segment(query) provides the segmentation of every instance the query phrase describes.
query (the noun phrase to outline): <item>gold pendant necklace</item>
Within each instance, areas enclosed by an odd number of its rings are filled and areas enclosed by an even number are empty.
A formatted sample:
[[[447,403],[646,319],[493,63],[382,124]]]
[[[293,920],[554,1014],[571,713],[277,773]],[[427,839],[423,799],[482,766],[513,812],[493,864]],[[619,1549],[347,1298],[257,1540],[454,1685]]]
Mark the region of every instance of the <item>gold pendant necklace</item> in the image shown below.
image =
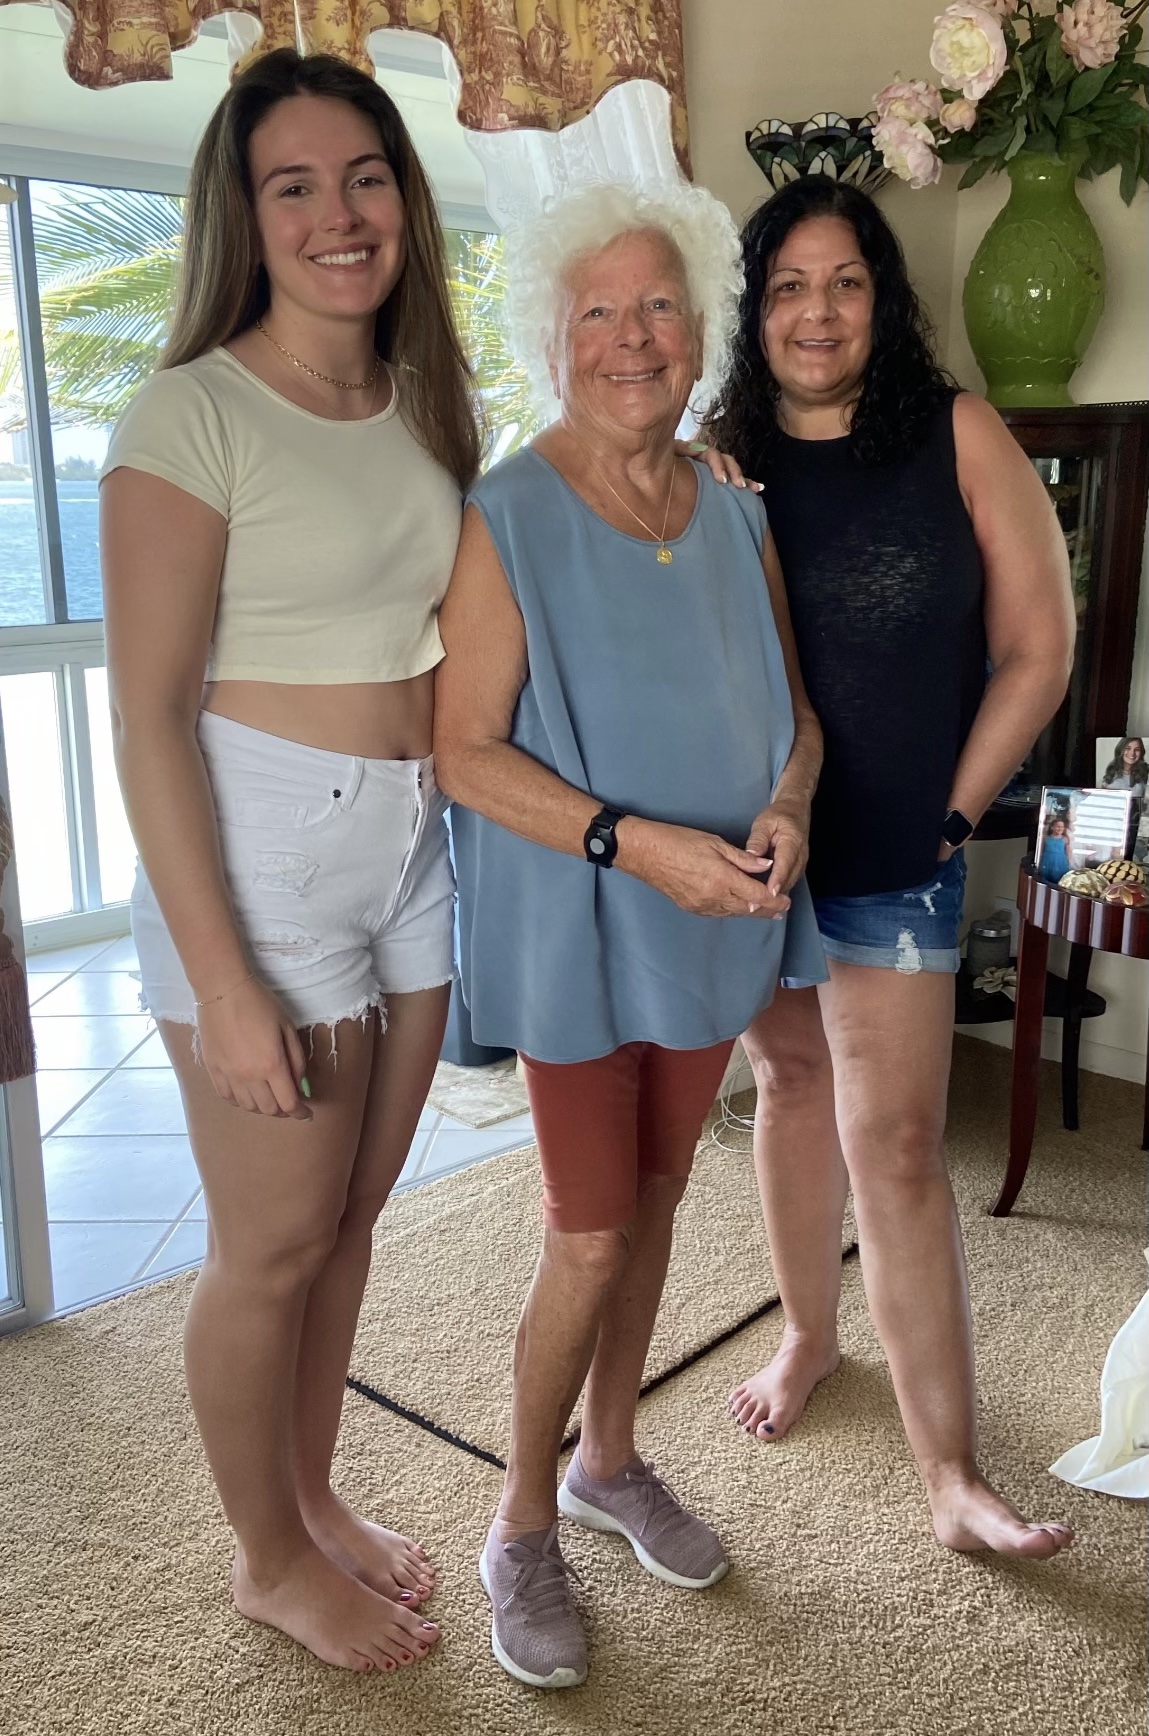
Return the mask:
[[[656,537],[655,532],[628,504],[613,486],[588,446],[585,449],[599,475],[613,496],[658,545],[656,549],[656,560],[661,564],[672,564],[674,557],[673,553],[666,543],[666,528],[668,523],[675,479],[676,459],[672,459],[670,483],[664,515],[661,534]]]
[[[314,369],[297,357],[271,335],[260,319],[256,319],[255,326],[273,347],[298,369],[312,378],[346,391],[360,391],[375,387],[380,367],[380,358],[376,355],[373,368],[368,378],[362,381],[350,382],[333,377]]]

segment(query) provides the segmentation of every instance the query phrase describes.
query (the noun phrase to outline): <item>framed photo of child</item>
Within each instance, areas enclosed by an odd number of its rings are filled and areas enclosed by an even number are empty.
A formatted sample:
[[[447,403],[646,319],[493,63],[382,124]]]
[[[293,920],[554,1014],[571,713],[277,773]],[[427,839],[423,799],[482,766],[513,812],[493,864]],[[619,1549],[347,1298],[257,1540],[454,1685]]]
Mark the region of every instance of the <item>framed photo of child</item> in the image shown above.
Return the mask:
[[[1051,785],[1043,788],[1035,859],[1038,876],[1054,885],[1071,869],[1096,868],[1105,861],[1129,859],[1133,850],[1141,814],[1141,792],[1128,786],[1119,788],[1102,785],[1094,789]]]

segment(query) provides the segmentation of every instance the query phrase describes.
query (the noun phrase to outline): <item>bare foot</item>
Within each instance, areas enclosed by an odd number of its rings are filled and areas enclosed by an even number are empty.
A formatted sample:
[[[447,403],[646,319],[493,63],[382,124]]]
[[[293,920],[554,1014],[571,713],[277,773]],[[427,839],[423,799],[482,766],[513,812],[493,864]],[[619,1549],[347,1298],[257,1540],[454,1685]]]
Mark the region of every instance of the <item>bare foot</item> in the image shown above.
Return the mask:
[[[332,1492],[321,1507],[309,1508],[304,1517],[312,1539],[332,1562],[379,1594],[414,1609],[435,1590],[436,1573],[420,1544],[361,1517]]]
[[[941,1544],[958,1551],[991,1550],[1001,1554],[1029,1559],[1048,1559],[1071,1546],[1075,1537],[1071,1527],[1058,1523],[1034,1524],[1024,1519],[1015,1507],[992,1489],[975,1468],[937,1481],[928,1490],[935,1533]]]
[[[236,1608],[247,1618],[277,1628],[299,1642],[324,1662],[357,1671],[391,1670],[424,1657],[439,1638],[439,1629],[403,1607],[380,1596],[337,1567],[316,1547],[307,1548],[273,1580],[256,1580],[249,1571],[241,1548],[237,1548],[232,1570],[232,1591]]]
[[[834,1372],[841,1361],[836,1341],[829,1347],[798,1336],[786,1327],[777,1353],[768,1365],[733,1390],[729,1397],[728,1408],[741,1427],[767,1443],[783,1438],[799,1419],[815,1386]]]

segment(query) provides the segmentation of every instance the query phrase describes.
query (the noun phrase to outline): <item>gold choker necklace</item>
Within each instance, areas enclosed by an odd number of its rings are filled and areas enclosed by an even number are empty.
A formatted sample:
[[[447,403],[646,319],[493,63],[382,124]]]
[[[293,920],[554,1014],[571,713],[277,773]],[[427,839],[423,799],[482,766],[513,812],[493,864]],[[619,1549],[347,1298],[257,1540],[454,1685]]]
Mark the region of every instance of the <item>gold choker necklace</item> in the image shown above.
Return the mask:
[[[341,380],[314,369],[297,357],[271,335],[260,319],[256,319],[255,326],[273,347],[297,368],[312,378],[346,391],[362,391],[374,387],[378,377],[380,366],[380,358],[376,355],[373,368],[368,378],[359,382]]]

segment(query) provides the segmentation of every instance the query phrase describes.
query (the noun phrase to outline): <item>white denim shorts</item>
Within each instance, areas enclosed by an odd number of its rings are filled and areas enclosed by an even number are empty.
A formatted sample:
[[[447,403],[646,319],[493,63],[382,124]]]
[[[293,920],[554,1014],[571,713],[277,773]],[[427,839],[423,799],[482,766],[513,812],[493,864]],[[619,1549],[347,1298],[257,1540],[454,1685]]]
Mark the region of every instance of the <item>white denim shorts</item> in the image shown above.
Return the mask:
[[[453,978],[454,888],[445,815],[447,804],[434,779],[432,759],[397,761],[367,759],[322,750],[262,732],[213,713],[201,712],[196,730],[214,798],[225,878],[253,973],[277,995],[297,1027],[332,1026],[343,1019],[363,1019],[376,1007],[385,1023],[385,998],[449,983]],[[158,1020],[195,1023],[194,993],[141,865],[131,901],[132,931],[140,963],[143,1005]]]

